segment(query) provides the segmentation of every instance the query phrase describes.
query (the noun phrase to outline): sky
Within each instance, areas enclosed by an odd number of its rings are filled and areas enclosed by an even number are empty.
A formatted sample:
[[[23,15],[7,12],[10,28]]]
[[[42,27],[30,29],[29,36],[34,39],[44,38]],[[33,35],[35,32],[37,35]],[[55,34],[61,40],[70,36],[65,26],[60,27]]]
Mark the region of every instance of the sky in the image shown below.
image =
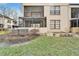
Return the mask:
[[[22,16],[21,10],[22,4],[20,3],[0,3],[0,6],[4,5],[5,6],[9,8],[15,9],[18,13],[18,16]]]

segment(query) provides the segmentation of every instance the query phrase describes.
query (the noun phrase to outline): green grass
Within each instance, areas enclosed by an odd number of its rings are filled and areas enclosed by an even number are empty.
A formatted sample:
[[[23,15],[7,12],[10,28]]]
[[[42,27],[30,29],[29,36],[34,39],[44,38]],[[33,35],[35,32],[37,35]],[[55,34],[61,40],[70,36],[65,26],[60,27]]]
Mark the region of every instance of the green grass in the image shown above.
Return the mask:
[[[0,35],[2,35],[10,33],[10,31],[0,31]]]
[[[44,56],[50,55],[55,56],[69,56],[74,55],[72,56],[78,55],[79,57],[79,38],[73,37],[53,37],[45,36],[41,36],[39,37],[38,37],[31,41],[31,43],[25,45],[17,46],[12,47],[0,48],[0,55],[15,55],[13,56],[18,55],[18,56],[22,55],[25,56],[23,55],[27,55],[30,56],[28,55],[41,56],[39,55]]]

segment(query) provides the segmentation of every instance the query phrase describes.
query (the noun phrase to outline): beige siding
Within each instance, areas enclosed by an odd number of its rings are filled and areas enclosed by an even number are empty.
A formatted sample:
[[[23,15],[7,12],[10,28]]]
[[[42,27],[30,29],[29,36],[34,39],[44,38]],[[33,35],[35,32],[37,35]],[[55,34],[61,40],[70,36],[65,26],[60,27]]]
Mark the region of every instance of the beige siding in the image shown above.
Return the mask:
[[[70,27],[71,13],[71,9],[72,5],[70,8],[70,5],[65,3],[60,3],[56,4],[58,3],[55,3],[51,4],[53,3],[47,4],[49,3],[42,4],[44,3],[40,4],[42,3],[24,3],[23,6],[44,6],[44,17],[48,18],[47,19],[47,28],[46,26],[47,30],[45,31],[50,32],[69,32],[70,31]],[[50,6],[54,6],[55,5],[60,5],[60,15],[50,15]],[[50,26],[50,20],[60,20],[60,29],[52,29],[51,31]],[[44,30],[45,29],[42,29],[42,33]],[[75,5],[75,7],[76,7],[76,6]],[[78,7],[78,6],[77,5],[77,7]],[[22,10],[23,10],[23,9],[22,8]]]
[[[69,9],[68,5],[61,5],[60,8],[60,15],[50,15],[50,6],[48,5],[49,6],[44,6],[44,16],[47,17],[47,26],[48,30],[54,32],[58,32],[62,31],[65,32],[69,32],[70,28],[69,30],[70,27],[69,24],[70,26],[69,22],[70,24],[69,17]],[[60,20],[60,26],[61,28],[57,30],[57,29],[50,30],[50,20]],[[52,6],[53,6],[53,5],[52,4]]]

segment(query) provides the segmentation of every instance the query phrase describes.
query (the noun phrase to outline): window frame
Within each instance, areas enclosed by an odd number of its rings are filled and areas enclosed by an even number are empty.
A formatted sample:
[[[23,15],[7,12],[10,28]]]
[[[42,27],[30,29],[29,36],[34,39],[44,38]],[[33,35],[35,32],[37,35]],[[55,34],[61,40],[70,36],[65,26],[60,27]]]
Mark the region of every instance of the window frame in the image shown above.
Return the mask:
[[[70,20],[71,23],[71,27],[79,27],[79,19],[73,19],[75,20]]]
[[[71,18],[79,18],[78,14],[79,16],[79,14],[78,10],[79,12],[79,8],[71,8]]]
[[[24,7],[24,16],[27,17],[33,17],[33,13],[35,16],[35,13],[40,15],[37,16],[37,15],[34,17],[43,17],[44,16],[43,11],[44,13],[44,9],[43,6],[35,6],[31,7],[33,6],[27,6],[29,7]],[[38,10],[38,8],[39,8],[39,9]],[[41,10],[41,8],[42,8],[42,9]]]
[[[58,5],[54,6],[50,6],[50,15],[60,15],[60,6]],[[58,8],[58,9],[57,10],[57,8]]]
[[[60,29],[60,20],[50,20],[50,29],[56,29]],[[58,22],[58,23],[55,22],[59,21]],[[52,22],[54,23],[51,23]],[[53,27],[52,28],[52,26],[53,26]],[[57,28],[57,27],[58,27],[59,28]]]

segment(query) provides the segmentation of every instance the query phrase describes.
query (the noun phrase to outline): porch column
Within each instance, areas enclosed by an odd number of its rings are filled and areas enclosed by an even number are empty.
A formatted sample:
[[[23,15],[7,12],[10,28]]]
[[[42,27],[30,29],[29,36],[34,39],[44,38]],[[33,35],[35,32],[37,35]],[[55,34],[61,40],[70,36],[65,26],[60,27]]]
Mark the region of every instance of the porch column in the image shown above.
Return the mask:
[[[45,27],[45,19],[43,19],[43,27]]]
[[[32,18],[32,22],[31,27],[33,27],[33,19],[35,18]]]
[[[78,19],[76,20],[77,24],[77,28],[78,26]]]
[[[40,19],[40,27],[44,26],[43,25],[43,20]]]
[[[23,25],[25,28],[25,18],[23,21],[24,25]]]
[[[20,27],[20,17],[19,19],[19,23],[18,23]]]

